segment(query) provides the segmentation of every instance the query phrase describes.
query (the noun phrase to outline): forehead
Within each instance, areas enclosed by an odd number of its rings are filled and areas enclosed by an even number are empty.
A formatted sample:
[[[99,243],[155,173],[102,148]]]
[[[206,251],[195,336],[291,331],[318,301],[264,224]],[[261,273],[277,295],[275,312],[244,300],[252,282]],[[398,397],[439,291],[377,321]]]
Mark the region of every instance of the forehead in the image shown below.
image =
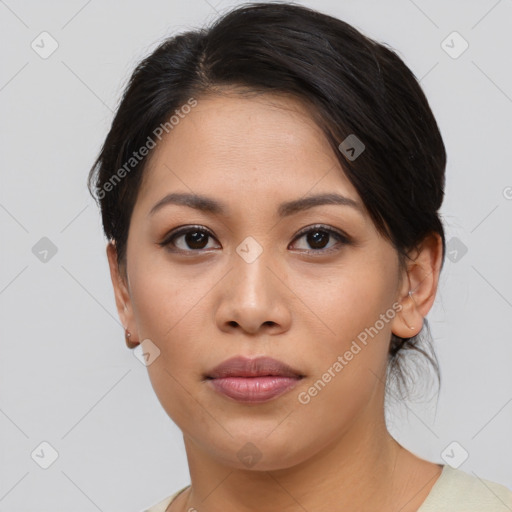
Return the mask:
[[[214,190],[220,191],[231,200],[250,197],[252,193],[266,194],[269,199],[286,194],[290,196],[302,196],[318,184],[322,190],[336,189],[357,199],[357,193],[346,177],[334,152],[320,127],[316,124],[308,107],[292,97],[267,93],[248,96],[225,94],[197,97],[197,105],[181,117],[178,123],[162,139],[153,152],[145,170],[144,179],[139,197],[150,196],[154,199],[168,189],[177,188],[188,192],[205,193]]]

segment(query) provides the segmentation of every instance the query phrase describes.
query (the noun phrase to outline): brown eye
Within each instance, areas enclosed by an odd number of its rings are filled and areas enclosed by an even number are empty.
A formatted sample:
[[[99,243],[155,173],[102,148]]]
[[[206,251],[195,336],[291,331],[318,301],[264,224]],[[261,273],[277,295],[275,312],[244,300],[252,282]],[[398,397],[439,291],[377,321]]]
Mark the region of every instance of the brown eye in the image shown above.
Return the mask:
[[[317,230],[313,231],[310,231],[306,236],[307,243],[314,249],[323,249],[328,243],[330,238],[330,234],[323,230]]]
[[[188,227],[171,233],[164,241],[159,244],[160,246],[168,248],[170,251],[181,252],[198,252],[208,248],[208,242],[214,237],[207,230],[197,227]]]
[[[316,252],[323,253],[342,248],[336,246],[342,246],[349,243],[349,238],[345,235],[328,227],[319,226],[315,226],[303,231],[296,237],[294,246],[296,245],[296,241],[304,240],[305,242],[302,247],[298,247],[299,250],[312,253]]]
[[[183,235],[185,243],[189,248],[194,249],[203,249],[207,244],[209,236],[207,233],[200,231],[191,231]]]

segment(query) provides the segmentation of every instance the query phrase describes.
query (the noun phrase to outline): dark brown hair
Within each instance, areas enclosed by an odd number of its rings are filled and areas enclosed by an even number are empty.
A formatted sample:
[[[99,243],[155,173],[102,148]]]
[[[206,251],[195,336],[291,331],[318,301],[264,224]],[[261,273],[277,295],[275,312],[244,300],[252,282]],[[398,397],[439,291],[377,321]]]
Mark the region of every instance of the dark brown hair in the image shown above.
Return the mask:
[[[195,98],[233,87],[246,91],[282,93],[294,97],[306,104],[331,145],[349,180],[355,187],[379,232],[393,243],[403,266],[408,251],[418,246],[428,234],[437,233],[442,238],[444,264],[445,236],[439,213],[444,194],[446,155],[442,138],[429,104],[415,76],[392,49],[367,37],[350,25],[338,19],[305,7],[286,3],[253,3],[237,7],[215,21],[211,27],[190,31],[168,38],[136,67],[127,86],[100,153],[89,174],[88,187],[100,206],[105,235],[117,245],[119,267],[126,264],[126,245],[130,221],[148,157],[140,155],[140,148],[149,147],[160,127],[170,127],[169,116],[176,115]],[[401,363],[403,352],[412,350],[427,357],[440,377],[436,357],[420,347],[420,337],[402,338],[392,335],[389,350],[389,371],[405,384],[405,375]],[[340,149],[340,144],[351,134],[364,144],[364,150],[356,159]]]

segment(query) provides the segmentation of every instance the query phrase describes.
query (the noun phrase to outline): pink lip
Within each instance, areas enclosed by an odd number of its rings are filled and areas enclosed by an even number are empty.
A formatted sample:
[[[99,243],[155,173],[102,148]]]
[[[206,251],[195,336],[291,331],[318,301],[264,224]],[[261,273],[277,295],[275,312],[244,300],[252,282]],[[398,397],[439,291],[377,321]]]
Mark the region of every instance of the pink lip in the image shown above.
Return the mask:
[[[284,363],[268,357],[260,357],[253,359],[242,357],[234,357],[223,362],[206,375],[206,378],[214,390],[235,400],[243,402],[263,402],[276,397],[292,389],[303,376],[297,371]]]

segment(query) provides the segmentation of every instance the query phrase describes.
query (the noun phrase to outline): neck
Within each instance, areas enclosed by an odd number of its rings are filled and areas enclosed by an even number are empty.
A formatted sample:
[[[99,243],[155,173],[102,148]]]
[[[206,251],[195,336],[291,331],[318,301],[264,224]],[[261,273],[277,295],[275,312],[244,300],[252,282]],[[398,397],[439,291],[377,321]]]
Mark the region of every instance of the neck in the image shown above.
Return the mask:
[[[192,484],[190,489],[180,497],[183,510],[195,509],[201,512],[224,512],[228,503],[229,509],[244,512],[254,511],[267,512],[278,510],[285,512],[296,512],[306,510],[340,510],[379,511],[396,510],[397,503],[404,507],[403,512],[416,509],[414,504],[420,505],[431,486],[426,488],[423,495],[417,495],[417,488],[410,493],[404,490],[412,479],[410,468],[418,476],[419,465],[412,464],[421,460],[404,450],[390,435],[385,425],[384,417],[371,417],[370,408],[361,417],[355,420],[350,428],[336,437],[321,450],[292,467],[260,471],[236,468],[222,463],[201,448],[190,438],[184,437]],[[429,463],[430,474],[439,474],[439,467]]]

